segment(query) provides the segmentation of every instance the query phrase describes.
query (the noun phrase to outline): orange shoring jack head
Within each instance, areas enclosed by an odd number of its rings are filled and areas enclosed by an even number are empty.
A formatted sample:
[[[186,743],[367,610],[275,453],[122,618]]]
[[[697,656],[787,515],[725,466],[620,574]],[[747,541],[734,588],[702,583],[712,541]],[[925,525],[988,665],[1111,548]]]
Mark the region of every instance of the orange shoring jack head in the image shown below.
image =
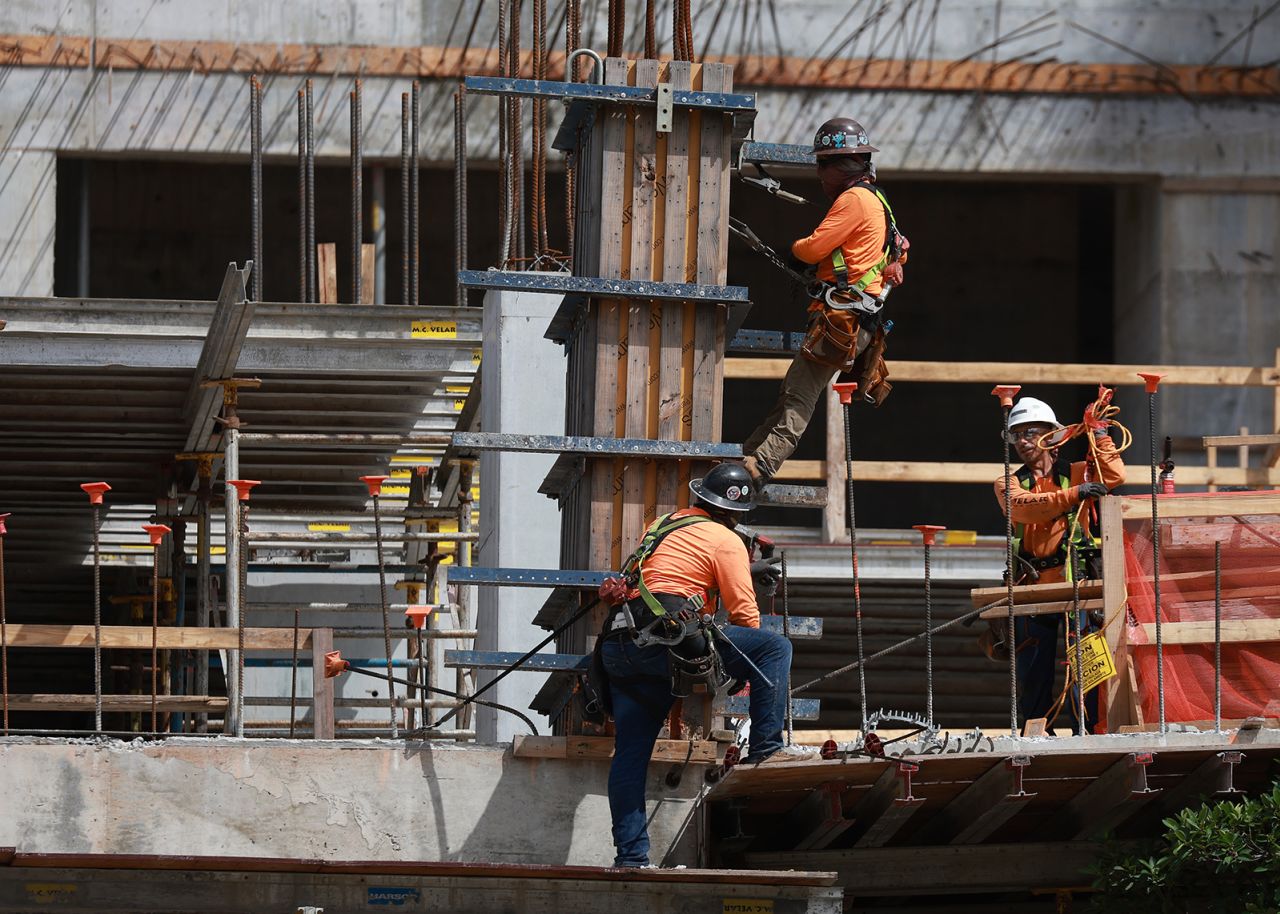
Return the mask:
[[[914,525],[913,528],[922,534],[924,545],[930,546],[935,545],[935,535],[939,532],[947,530],[944,526],[930,525]]]
[[[838,395],[841,403],[845,405],[850,405],[852,401],[852,396],[857,390],[858,384],[855,382],[832,383],[832,388]]]
[[[7,518],[11,516],[11,513],[0,514],[0,536],[4,536],[7,532],[5,521]]]
[[[171,527],[161,524],[142,524],[143,528],[149,535],[150,539],[150,543],[153,547],[160,545],[165,535],[171,533]]]
[[[838,757],[838,745],[834,739],[827,739],[822,745],[820,751],[820,756],[825,760],[832,760]]]
[[[227,480],[227,485],[232,486],[237,490],[238,500],[245,502],[249,501],[252,489],[261,483],[257,480]]]
[[[335,650],[326,653],[324,659],[324,678],[333,678],[346,671],[350,668],[349,662],[343,659],[340,651]]]
[[[428,617],[434,612],[435,606],[424,604],[418,605],[410,605],[406,608],[405,614],[414,629],[421,629],[425,628]]]
[[[1165,375],[1157,373],[1147,372],[1137,372],[1138,376],[1144,379],[1146,392],[1149,394],[1153,394],[1157,392],[1158,386],[1160,381]]]
[[[991,394],[999,399],[1002,408],[1011,409],[1013,405],[1013,398],[1019,393],[1021,389],[1020,385],[997,385],[992,389]]]
[[[380,495],[382,486],[390,477],[386,476],[368,475],[360,477],[360,480],[366,484],[369,494],[372,498]]]
[[[103,497],[104,493],[111,490],[111,486],[105,482],[94,482],[92,483],[85,483],[80,486],[86,493],[89,497],[91,505],[101,505],[103,502]]]

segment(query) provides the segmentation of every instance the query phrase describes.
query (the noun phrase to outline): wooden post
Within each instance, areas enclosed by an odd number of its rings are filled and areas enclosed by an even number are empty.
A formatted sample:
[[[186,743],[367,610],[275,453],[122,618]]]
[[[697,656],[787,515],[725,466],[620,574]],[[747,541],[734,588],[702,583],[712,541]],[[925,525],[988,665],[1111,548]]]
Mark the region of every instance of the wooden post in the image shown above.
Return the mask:
[[[1249,454],[1250,448],[1248,444],[1242,444],[1238,446],[1238,465],[1243,470],[1247,470],[1249,466]],[[1243,425],[1239,430],[1239,435],[1244,436],[1249,435],[1249,428]]]
[[[1214,476],[1213,471],[1217,468],[1218,464],[1217,456],[1218,450],[1216,446],[1211,445],[1206,447],[1206,462],[1207,468],[1210,472],[1210,480]],[[1211,482],[1206,489],[1210,492],[1214,492],[1218,491],[1218,486]]]
[[[374,244],[362,244],[360,261],[361,277],[361,300],[358,304],[375,304],[375,275],[376,261]]]
[[[1117,665],[1118,675],[1099,687],[1105,689],[1102,698],[1108,732],[1115,733],[1121,725],[1140,723],[1137,698],[1134,688],[1132,660],[1127,651],[1127,597],[1121,502],[1118,496],[1108,496],[1100,499],[1100,521],[1102,544],[1104,635]]]
[[[319,276],[319,287],[318,302],[328,304],[338,304],[337,266],[336,243],[323,243],[317,245],[317,268]]]
[[[313,687],[313,739],[333,739],[335,733],[333,681],[324,676],[324,662],[325,654],[333,650],[333,631],[329,628],[313,628],[311,635]]]
[[[843,408],[835,391],[829,387],[826,392],[827,408],[826,433],[826,482],[828,494],[827,503],[823,511],[823,543],[848,543],[848,533],[846,460],[843,418]]]

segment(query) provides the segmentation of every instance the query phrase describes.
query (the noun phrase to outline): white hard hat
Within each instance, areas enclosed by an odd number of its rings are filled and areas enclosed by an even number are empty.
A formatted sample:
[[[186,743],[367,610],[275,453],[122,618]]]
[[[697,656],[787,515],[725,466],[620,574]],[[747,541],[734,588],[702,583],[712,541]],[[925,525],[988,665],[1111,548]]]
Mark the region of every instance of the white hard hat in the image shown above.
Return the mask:
[[[1010,413],[1009,420],[1009,425],[1011,429],[1018,426],[1035,423],[1046,423],[1056,428],[1062,428],[1050,406],[1041,400],[1030,397],[1024,397],[1015,404]]]

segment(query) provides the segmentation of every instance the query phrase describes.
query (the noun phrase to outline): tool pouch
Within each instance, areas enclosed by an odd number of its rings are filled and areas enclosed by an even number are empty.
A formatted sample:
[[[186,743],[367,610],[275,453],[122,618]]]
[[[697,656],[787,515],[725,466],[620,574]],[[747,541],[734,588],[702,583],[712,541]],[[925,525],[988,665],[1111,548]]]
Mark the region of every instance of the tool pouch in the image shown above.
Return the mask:
[[[813,312],[802,346],[802,354],[812,362],[846,371],[853,365],[858,343],[858,320],[853,313],[822,308]]]
[[[883,327],[877,327],[871,341],[857,357],[851,370],[858,382],[858,392],[862,394],[865,400],[878,408],[883,403],[893,389],[888,380],[889,372],[884,356],[886,349],[886,335]]]
[[[605,639],[601,637],[596,640],[587,672],[580,676],[578,692],[582,700],[581,716],[583,720],[602,727],[613,712],[609,680],[603,664],[602,645]]]

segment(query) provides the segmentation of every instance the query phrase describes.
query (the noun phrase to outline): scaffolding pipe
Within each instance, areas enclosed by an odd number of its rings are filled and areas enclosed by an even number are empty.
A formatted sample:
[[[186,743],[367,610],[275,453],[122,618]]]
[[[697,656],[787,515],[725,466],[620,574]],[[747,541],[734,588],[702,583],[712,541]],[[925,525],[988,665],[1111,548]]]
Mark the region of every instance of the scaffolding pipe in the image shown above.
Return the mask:
[[[460,83],[454,95],[454,105],[455,159],[454,163],[455,217],[455,276],[467,269],[467,157],[466,92],[464,83]],[[466,304],[466,290],[459,282],[455,289],[455,306],[461,307]]]
[[[255,302],[263,299],[262,271],[262,122],[261,117],[262,85],[256,76],[251,76],[250,88],[251,196],[251,224],[253,269],[251,277],[252,298]]]
[[[210,474],[202,471],[200,475],[199,502],[199,512],[197,526],[197,592],[196,617],[198,627],[209,627],[211,619],[211,504],[212,496]],[[209,666],[208,652],[197,652],[196,659],[194,691],[198,694],[208,694]],[[195,725],[197,732],[207,732],[208,716],[205,712],[195,715]]]
[[[420,118],[420,84],[415,80],[411,87],[411,125],[410,223],[411,243],[410,304],[417,305],[420,300],[419,290],[420,274],[420,207],[419,140]]]
[[[315,195],[315,156],[314,131],[313,80],[307,79],[305,85],[306,167],[306,224],[307,302],[314,303],[318,300],[316,261]]]

